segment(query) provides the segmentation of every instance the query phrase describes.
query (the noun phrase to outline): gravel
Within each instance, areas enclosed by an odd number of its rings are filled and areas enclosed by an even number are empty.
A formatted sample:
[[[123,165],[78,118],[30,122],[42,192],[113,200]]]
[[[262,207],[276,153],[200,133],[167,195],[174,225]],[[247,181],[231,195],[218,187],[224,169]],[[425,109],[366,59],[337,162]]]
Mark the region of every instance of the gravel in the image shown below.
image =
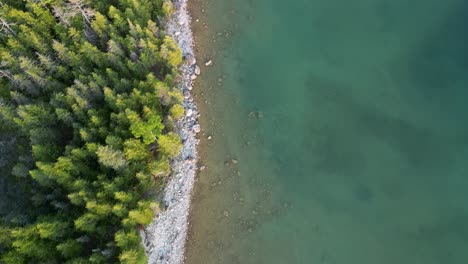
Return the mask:
[[[197,146],[199,141],[195,135],[201,131],[198,119],[199,114],[190,91],[192,87],[192,80],[191,76],[195,74],[196,62],[193,50],[193,38],[190,26],[191,19],[188,13],[187,6],[188,0],[174,0],[173,2],[176,12],[167,25],[166,33],[174,38],[183,52],[185,63],[181,66],[179,86],[184,95],[183,105],[186,113],[176,124],[176,129],[182,140],[183,146],[181,154],[171,162],[172,174],[164,192],[163,201],[166,210],[158,214],[150,225],[141,233],[148,258],[148,263],[180,264],[184,262],[185,245],[187,237],[188,223],[191,195],[195,179],[197,167]]]

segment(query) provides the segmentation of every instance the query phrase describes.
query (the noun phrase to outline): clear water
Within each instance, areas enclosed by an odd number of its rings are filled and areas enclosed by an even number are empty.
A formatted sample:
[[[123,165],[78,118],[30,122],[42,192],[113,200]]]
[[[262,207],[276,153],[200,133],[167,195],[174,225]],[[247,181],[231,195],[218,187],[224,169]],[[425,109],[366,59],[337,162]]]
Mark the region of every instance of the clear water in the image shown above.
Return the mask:
[[[193,25],[198,38],[199,60],[213,59],[213,66],[204,70],[196,90],[202,112],[203,139],[202,160],[206,168],[200,174],[194,197],[191,234],[187,254],[187,263],[244,263],[427,264],[468,263],[468,41],[468,2],[460,0],[355,0],[300,0],[292,1],[270,0],[193,0],[193,15],[201,20]]]

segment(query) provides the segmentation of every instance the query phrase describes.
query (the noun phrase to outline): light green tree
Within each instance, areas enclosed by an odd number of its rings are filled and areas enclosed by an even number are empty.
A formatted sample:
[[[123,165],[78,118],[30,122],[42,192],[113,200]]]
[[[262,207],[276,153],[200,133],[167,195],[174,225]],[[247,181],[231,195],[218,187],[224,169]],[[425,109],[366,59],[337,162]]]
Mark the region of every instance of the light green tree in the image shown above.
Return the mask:
[[[125,156],[123,152],[119,150],[116,150],[108,146],[99,146],[96,152],[97,155],[100,163],[105,166],[108,167],[118,170],[123,168],[127,166],[127,162],[125,158]]]
[[[40,237],[44,239],[51,239],[56,240],[61,238],[67,235],[68,230],[69,226],[68,223],[56,220],[54,220],[50,218],[45,218],[44,220],[37,224],[36,225],[37,231]]]
[[[170,133],[163,135],[159,136],[158,141],[158,146],[161,153],[162,154],[172,158],[178,155],[180,152],[182,148],[182,144],[181,143],[180,138],[176,133],[170,132]]]
[[[182,61],[182,52],[173,39],[168,36],[166,36],[160,49],[161,55],[165,60],[167,60],[169,66],[175,68],[179,66]]]
[[[134,247],[138,245],[139,243],[139,236],[135,230],[134,229],[130,231],[128,231],[122,230],[117,232],[115,235],[115,241],[117,246],[123,249],[126,249]]]
[[[178,104],[176,104],[171,107],[169,112],[171,116],[175,119],[179,119],[183,115],[185,111],[182,105]]]
[[[148,109],[144,112],[145,120],[144,120],[134,111],[127,109],[126,114],[131,123],[130,128],[131,133],[137,138],[142,138],[143,142],[148,145],[154,142],[157,136],[159,136],[162,131],[164,127],[161,121],[162,121],[160,115]]]
[[[96,215],[91,213],[85,213],[85,214],[77,218],[74,222],[74,224],[77,230],[83,231],[87,232],[92,233],[96,231],[97,224],[100,218]]]
[[[119,259],[123,264],[137,264],[140,257],[137,251],[135,250],[127,250],[125,251],[124,251],[120,254]]]
[[[138,139],[129,139],[125,141],[124,146],[124,152],[127,159],[127,160],[132,161],[139,161],[148,160],[150,157],[150,153],[147,146],[142,142]]]

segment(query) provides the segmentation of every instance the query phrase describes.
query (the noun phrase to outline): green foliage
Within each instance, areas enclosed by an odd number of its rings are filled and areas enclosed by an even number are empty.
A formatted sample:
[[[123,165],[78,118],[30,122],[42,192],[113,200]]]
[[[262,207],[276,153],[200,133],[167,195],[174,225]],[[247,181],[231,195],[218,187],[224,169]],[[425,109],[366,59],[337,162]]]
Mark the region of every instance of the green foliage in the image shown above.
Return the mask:
[[[137,138],[142,138],[143,142],[147,145],[153,143],[158,135],[160,135],[164,127],[161,122],[161,117],[157,114],[145,107],[144,116],[146,117],[143,119],[135,112],[129,109],[126,110],[126,114],[128,119],[131,123],[130,128],[130,132]]]
[[[181,143],[180,138],[176,133],[170,132],[170,133],[163,135],[161,135],[158,139],[158,143],[160,151],[162,155],[166,155],[171,158],[177,156],[180,152],[182,148],[182,144]]]
[[[171,107],[169,112],[170,114],[174,119],[178,119],[183,115],[185,111],[182,105],[178,104],[176,104]]]
[[[164,59],[168,61],[169,66],[174,67],[174,68],[178,66],[179,66],[182,61],[182,52],[173,39],[167,36],[166,36],[163,43],[161,47],[161,55]]]
[[[91,213],[87,213],[77,218],[74,222],[76,229],[80,231],[84,231],[88,233],[93,233],[96,231],[96,227],[99,220],[99,217],[96,215]]]
[[[139,241],[139,237],[138,233],[134,230],[127,232],[126,233],[123,229],[115,234],[115,241],[117,246],[123,249],[131,248],[138,245]]]
[[[13,209],[0,212],[0,263],[146,263],[137,230],[150,222],[159,210],[158,204],[148,201],[148,193],[154,193],[155,177],[170,175],[169,159],[179,154],[181,147],[180,138],[171,131],[171,122],[184,114],[181,91],[174,89],[177,69],[182,61],[182,52],[171,38],[160,31],[161,22],[175,11],[170,0],[138,0],[69,1],[61,0],[21,1],[5,0],[0,5],[0,15],[3,24],[0,35],[0,174],[11,187],[1,191],[0,198]]]
[[[44,220],[36,225],[37,231],[40,237],[40,238],[47,239],[58,240],[62,237],[66,235],[68,230],[68,223],[55,220],[51,219],[44,219]]]
[[[151,174],[155,176],[168,176],[170,173],[171,167],[170,169],[170,164],[168,158],[169,157],[162,157],[162,158],[156,161],[153,161],[148,164],[148,168]]]
[[[133,210],[129,211],[129,218],[128,218],[131,223],[135,223],[143,225],[147,225],[150,223],[154,216],[153,212],[148,208],[146,208],[142,210]]]
[[[118,192],[116,192],[114,193],[115,199],[121,202],[125,203],[129,203],[133,201],[134,199],[133,195],[131,193],[127,193],[122,191]]]
[[[91,212],[99,216],[106,216],[112,212],[112,207],[108,204],[99,204],[95,201],[88,201],[86,204],[86,208]]]
[[[146,145],[139,140],[137,139],[128,139],[124,144],[124,150],[126,158],[130,161],[137,161],[148,160],[150,157],[150,153]]]
[[[122,262],[120,263],[129,264],[137,264],[138,262],[139,256],[137,251],[135,250],[126,250],[128,251],[123,251],[119,257],[119,260]]]
[[[172,15],[175,11],[174,7],[171,1],[169,0],[164,0],[162,7],[163,12],[167,15]]]
[[[82,249],[82,245],[78,242],[77,241],[72,239],[68,239],[68,240],[64,242],[57,245],[56,248],[57,250],[63,257],[68,259],[71,258],[79,256],[79,252],[80,253]]]
[[[26,257],[38,260],[45,260],[53,256],[54,252],[53,247],[53,243],[43,239],[40,239],[38,232],[36,228],[31,226],[32,227],[20,228],[16,229],[12,231],[12,235],[13,239],[12,246],[17,253]]]
[[[127,207],[125,205],[121,204],[115,204],[112,209],[112,213],[113,213],[117,216],[122,218],[127,215],[128,211]]]
[[[127,161],[126,161],[124,153],[122,151],[113,149],[112,147],[106,146],[99,146],[97,152],[96,152],[99,161],[102,165],[118,170],[126,166],[127,166]]]

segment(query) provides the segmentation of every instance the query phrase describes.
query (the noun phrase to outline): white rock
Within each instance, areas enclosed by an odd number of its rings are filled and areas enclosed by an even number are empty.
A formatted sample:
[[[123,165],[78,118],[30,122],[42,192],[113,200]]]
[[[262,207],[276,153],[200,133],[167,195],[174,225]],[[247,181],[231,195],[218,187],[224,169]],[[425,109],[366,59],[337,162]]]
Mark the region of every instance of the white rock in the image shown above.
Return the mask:
[[[178,36],[182,33],[178,31],[176,33],[175,31],[175,36]]]
[[[188,90],[190,91],[194,88],[191,86],[192,85],[188,86]]]
[[[193,55],[189,54],[190,55],[187,55],[186,59],[188,64],[191,66],[195,65],[196,63],[196,59]]]
[[[193,110],[192,109],[188,109],[186,112],[186,116],[188,117],[192,116],[193,112]]]
[[[212,65],[212,60],[210,60],[206,62],[205,65],[205,66],[209,67],[208,66]]]
[[[194,71],[194,72],[196,75],[200,75],[201,74],[201,70],[199,66],[197,65],[196,64]]]
[[[193,126],[193,131],[196,133],[200,133],[201,129],[199,124],[197,124]]]
[[[191,76],[191,80],[195,80],[197,77],[197,75],[196,74],[192,74]]]

